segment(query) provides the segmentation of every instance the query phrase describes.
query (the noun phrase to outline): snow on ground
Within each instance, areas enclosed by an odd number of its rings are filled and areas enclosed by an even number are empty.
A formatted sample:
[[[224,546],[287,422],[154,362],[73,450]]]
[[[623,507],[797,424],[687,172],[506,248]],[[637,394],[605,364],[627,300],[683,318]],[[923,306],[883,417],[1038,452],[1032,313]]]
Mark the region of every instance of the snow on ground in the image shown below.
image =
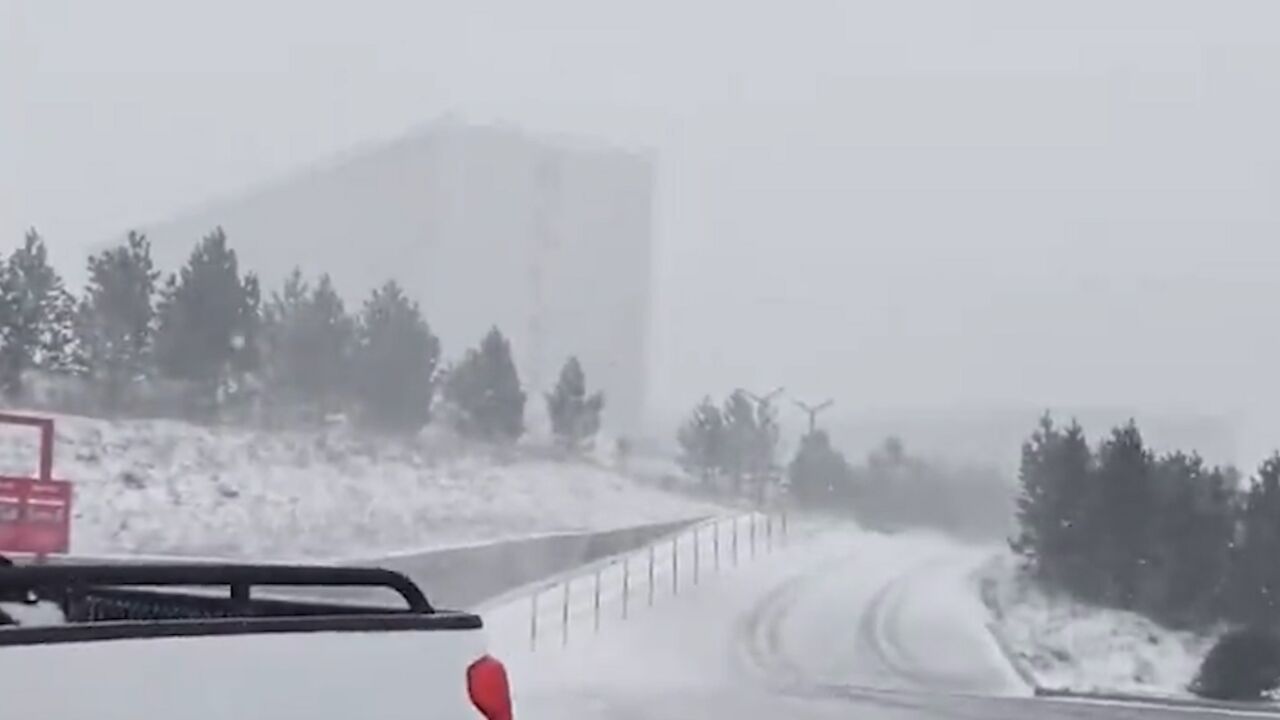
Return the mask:
[[[738,641],[744,619],[776,586],[850,551],[851,535],[825,532],[811,543],[797,538],[773,552],[760,552],[754,560],[744,553],[738,566],[726,561],[717,572],[713,563],[703,563],[700,584],[692,586],[688,543],[681,546],[686,556],[680,566],[683,588],[673,592],[668,548],[659,548],[653,606],[649,605],[643,554],[634,563],[628,618],[622,619],[618,580],[607,582],[600,631],[593,629],[591,592],[575,591],[571,599],[571,628],[567,642],[562,635],[559,614],[563,598],[554,590],[543,596],[539,606],[540,628],[536,652],[530,649],[529,617],[532,607],[528,599],[514,599],[483,612],[494,653],[506,663],[511,674],[518,716],[535,719],[545,717],[647,717],[651,716],[718,717],[734,701],[758,711],[776,705],[768,682],[759,682],[757,673],[765,672]],[[800,715],[766,712],[765,717],[787,717]],[[577,586],[589,590],[590,579]]]
[[[983,595],[994,616],[994,623],[1008,648],[1042,687],[1080,692],[1113,692],[1183,697],[1191,695],[1186,689],[1215,637],[1167,629],[1138,614],[1086,605],[1067,597],[1045,592],[1019,572],[1013,559],[1002,555],[982,569],[980,580]]]
[[[873,714],[853,710],[839,689],[953,690],[1014,697],[1027,693],[985,632],[986,614],[967,582],[976,562],[989,553],[925,532],[886,536],[847,524],[808,524],[798,519],[785,541],[737,565],[722,563],[719,572],[709,559],[705,525],[700,583],[692,584],[692,542],[681,542],[679,594],[672,584],[668,544],[660,545],[654,604],[649,606],[645,552],[632,556],[632,602],[624,620],[617,567],[603,575],[600,629],[594,626],[594,585],[590,575],[574,585],[568,597],[570,628],[567,639],[562,633],[564,595],[560,587],[545,591],[535,606],[528,598],[510,598],[483,611],[493,650],[511,670],[518,717],[744,717],[895,717],[902,712],[879,705]],[[530,614],[538,611],[538,643],[532,650]]]
[[[600,465],[533,457],[534,453],[514,449],[501,458],[490,452],[459,452],[456,440],[429,437],[403,441],[367,438],[346,430],[305,433],[207,427],[166,420],[105,421],[78,417],[57,417],[55,476],[76,482],[72,550],[77,553],[177,554],[266,558],[370,555],[399,549],[444,546],[552,532],[599,530],[719,514],[723,507],[641,486]],[[0,429],[0,473],[34,474],[38,443],[35,431],[5,426]]]

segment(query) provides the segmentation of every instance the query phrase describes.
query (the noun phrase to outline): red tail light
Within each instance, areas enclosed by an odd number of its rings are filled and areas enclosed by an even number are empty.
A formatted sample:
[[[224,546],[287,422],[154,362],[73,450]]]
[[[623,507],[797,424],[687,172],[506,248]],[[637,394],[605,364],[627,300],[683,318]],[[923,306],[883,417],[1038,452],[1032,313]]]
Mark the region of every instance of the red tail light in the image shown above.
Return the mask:
[[[468,693],[472,702],[487,720],[513,720],[513,710],[507,673],[501,662],[491,656],[485,655],[468,667],[467,674]]]

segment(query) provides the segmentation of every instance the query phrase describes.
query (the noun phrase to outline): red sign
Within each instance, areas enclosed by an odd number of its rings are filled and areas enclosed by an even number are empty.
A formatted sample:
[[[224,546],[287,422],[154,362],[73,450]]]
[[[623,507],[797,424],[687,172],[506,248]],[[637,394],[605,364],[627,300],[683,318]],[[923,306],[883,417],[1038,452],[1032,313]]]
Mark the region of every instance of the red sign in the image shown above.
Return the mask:
[[[43,554],[65,554],[69,548],[71,503],[72,492],[71,483],[63,481],[44,481],[28,478],[0,477],[0,552]]]
[[[39,478],[0,476],[0,553],[65,554],[69,549],[72,492],[71,483],[52,479],[54,427],[52,419],[0,413],[0,423],[39,428],[40,435]]]

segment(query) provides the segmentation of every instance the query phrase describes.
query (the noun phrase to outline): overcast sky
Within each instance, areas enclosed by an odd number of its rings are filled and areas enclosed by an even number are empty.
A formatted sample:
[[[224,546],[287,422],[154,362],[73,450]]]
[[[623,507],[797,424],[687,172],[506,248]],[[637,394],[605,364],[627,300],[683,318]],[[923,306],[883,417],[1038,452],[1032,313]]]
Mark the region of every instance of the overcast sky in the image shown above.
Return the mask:
[[[0,0],[0,232],[14,243],[29,224],[45,232],[64,267],[80,270],[85,248],[136,223],[160,219],[360,144],[390,138],[443,113],[654,149],[660,157],[655,372],[658,405],[677,406],[735,384],[788,387],[797,395],[836,395],[845,407],[1017,404],[1053,406],[1098,404],[1252,414],[1255,435],[1272,432],[1263,412],[1280,402],[1275,368],[1280,344],[1280,3],[1258,2],[958,0],[650,0],[641,4],[580,0],[428,2]]]

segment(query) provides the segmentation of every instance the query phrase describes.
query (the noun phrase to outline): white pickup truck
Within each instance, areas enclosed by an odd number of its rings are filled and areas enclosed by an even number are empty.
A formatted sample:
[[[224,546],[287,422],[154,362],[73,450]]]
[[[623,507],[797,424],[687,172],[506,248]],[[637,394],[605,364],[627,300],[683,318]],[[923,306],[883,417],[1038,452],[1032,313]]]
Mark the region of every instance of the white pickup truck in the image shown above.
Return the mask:
[[[486,654],[481,619],[473,614],[435,610],[418,587],[400,573],[344,566],[176,565],[51,565],[0,567],[0,601],[56,605],[59,623],[33,625],[13,623],[8,615],[0,618],[0,716],[17,720],[512,720],[512,708],[505,668]],[[261,590],[335,586],[383,587],[397,592],[405,603],[401,608],[264,597]]]

